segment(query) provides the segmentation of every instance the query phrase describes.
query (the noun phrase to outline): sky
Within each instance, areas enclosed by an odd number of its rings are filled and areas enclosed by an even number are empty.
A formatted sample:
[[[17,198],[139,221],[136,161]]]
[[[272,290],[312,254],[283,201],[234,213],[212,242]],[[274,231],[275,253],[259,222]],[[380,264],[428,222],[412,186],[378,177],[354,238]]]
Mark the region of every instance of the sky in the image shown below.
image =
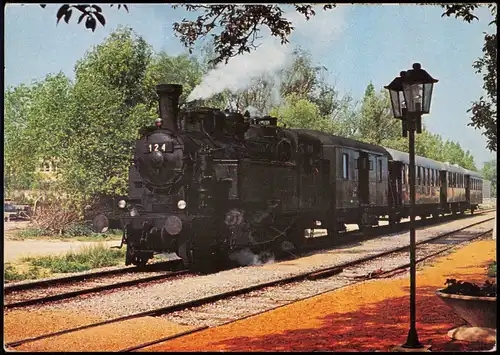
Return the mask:
[[[481,168],[484,162],[496,158],[496,153],[486,150],[486,140],[480,131],[466,125],[470,122],[470,114],[466,112],[474,101],[484,94],[481,75],[472,68],[473,62],[481,56],[485,32],[492,32],[493,28],[487,25],[491,19],[488,9],[479,9],[479,21],[468,23],[456,18],[441,17],[442,9],[438,6],[428,6],[405,4],[376,4],[358,5],[340,4],[332,10],[326,11],[319,10],[314,18],[308,21],[286,6],[286,14],[296,28],[286,49],[298,46],[310,51],[316,63],[328,69],[328,80],[334,83],[341,94],[348,93],[360,101],[370,80],[379,91],[403,70],[410,69],[414,62],[420,62],[423,68],[439,81],[434,88],[430,114],[423,116],[423,121],[431,132],[440,134],[443,138],[459,142],[464,150],[468,150],[473,154],[477,167]],[[197,14],[188,13],[183,9],[173,9],[168,4],[130,4],[128,13],[124,9],[110,8],[104,4],[100,4],[106,17],[106,27],[98,26],[94,33],[76,22],[76,16],[67,24],[63,22],[56,24],[56,13],[59,5],[48,5],[44,10],[38,4],[8,4],[5,8],[4,39],[4,88],[43,79],[47,74],[63,72],[73,80],[75,63],[90,49],[101,42],[119,25],[130,27],[157,51],[165,51],[172,55],[188,52],[173,33],[172,24],[186,17],[191,18]]]

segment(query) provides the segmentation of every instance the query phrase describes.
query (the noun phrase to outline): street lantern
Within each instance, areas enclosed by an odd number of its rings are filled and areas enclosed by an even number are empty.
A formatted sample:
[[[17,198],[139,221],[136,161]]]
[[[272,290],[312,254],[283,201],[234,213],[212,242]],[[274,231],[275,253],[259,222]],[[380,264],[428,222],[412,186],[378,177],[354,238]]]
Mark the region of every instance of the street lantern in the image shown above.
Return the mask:
[[[418,63],[414,63],[411,70],[402,73],[402,87],[406,108],[410,113],[423,114],[429,114],[433,88],[434,83],[439,81],[430,76],[425,70],[421,69],[421,65]]]
[[[391,104],[394,117],[402,120],[403,136],[405,137],[409,134],[409,173],[410,195],[410,207],[409,211],[410,219],[410,327],[406,343],[402,347],[408,349],[418,349],[427,348],[419,342],[416,327],[416,246],[415,217],[415,132],[421,133],[421,114],[429,114],[434,82],[435,83],[439,81],[430,76],[426,71],[422,69],[420,63],[415,63],[410,70],[400,72],[400,76],[395,78],[390,84],[384,87],[390,91]]]

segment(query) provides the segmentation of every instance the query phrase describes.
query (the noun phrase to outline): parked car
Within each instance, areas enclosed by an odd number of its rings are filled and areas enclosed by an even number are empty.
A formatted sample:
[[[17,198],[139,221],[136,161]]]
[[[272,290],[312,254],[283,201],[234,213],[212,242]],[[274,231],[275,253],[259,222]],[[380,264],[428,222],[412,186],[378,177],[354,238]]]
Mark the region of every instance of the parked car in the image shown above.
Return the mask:
[[[32,210],[30,206],[18,206],[11,203],[4,203],[4,221],[6,222],[12,220],[16,220],[21,219],[25,220],[30,218]]]

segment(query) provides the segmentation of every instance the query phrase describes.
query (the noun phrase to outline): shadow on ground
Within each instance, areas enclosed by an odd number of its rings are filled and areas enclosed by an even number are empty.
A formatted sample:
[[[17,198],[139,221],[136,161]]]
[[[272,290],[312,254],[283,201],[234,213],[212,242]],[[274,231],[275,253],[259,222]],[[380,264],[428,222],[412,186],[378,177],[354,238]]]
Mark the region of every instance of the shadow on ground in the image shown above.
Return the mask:
[[[239,336],[234,338],[212,343],[208,346],[208,351],[212,347],[226,351],[375,351],[390,351],[392,346],[403,344],[406,340],[409,321],[409,301],[408,296],[403,296],[365,305],[355,312],[335,313],[321,318],[322,325],[314,328],[287,331],[277,334],[271,334],[260,337]],[[419,294],[417,298],[417,329],[420,341],[427,345],[432,345],[432,351],[462,351],[485,350],[491,349],[494,344],[472,343],[451,340],[446,333],[451,329],[466,323],[453,313],[435,294],[436,287],[419,288]]]

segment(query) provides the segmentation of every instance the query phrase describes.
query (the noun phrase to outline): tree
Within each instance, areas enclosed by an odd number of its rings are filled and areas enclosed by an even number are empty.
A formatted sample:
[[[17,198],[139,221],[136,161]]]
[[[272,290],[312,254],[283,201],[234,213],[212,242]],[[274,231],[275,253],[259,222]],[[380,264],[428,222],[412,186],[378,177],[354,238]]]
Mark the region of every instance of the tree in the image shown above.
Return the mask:
[[[387,146],[394,146],[394,143],[399,142],[401,135],[401,122],[393,118],[391,107],[387,90],[383,89],[377,94],[371,81],[365,90],[365,94],[362,102],[359,126],[359,131],[360,139],[368,143]]]
[[[146,71],[144,83],[147,97],[147,103],[148,107],[156,109],[158,106],[158,101],[155,86],[160,83],[164,83],[179,84],[183,85],[183,89],[181,101],[185,100],[194,87],[200,83],[203,74],[201,65],[196,59],[185,54],[175,56],[171,56],[164,52],[160,52],[153,57]]]
[[[30,86],[21,85],[16,88],[11,88],[4,94],[5,106],[5,123],[4,166],[12,188],[28,188],[40,183],[42,177],[34,173],[41,160],[56,160],[64,154],[64,150],[67,139],[68,127],[71,123],[67,122],[68,106],[64,104],[69,101],[71,89],[71,81],[62,73],[54,75],[47,75],[43,81],[39,81]]]
[[[6,188],[28,188],[33,179],[33,165],[30,160],[26,161],[26,159],[31,159],[33,156],[23,156],[21,148],[27,144],[25,132],[28,128],[28,117],[32,101],[33,89],[34,88],[23,84],[14,88],[8,88],[4,95],[4,173]]]
[[[487,148],[492,151],[497,151],[497,46],[497,4],[493,3],[487,5],[491,12],[493,19],[489,24],[494,26],[494,32],[491,34],[485,33],[483,51],[483,57],[475,61],[473,66],[477,74],[482,74],[483,78],[483,88],[486,93],[486,97],[482,96],[478,100],[473,102],[471,108],[467,111],[472,113],[471,121],[468,125],[478,129],[484,129],[483,135],[487,137]],[[459,5],[442,5],[446,10],[443,16],[449,16],[454,15],[458,18],[462,17],[464,21],[470,22],[479,18],[473,13],[479,6],[475,4],[463,4]]]
[[[126,193],[128,178],[128,168],[132,153],[133,143],[139,128],[153,121],[157,116],[150,111],[148,105],[149,96],[145,88],[146,71],[151,60],[152,50],[142,37],[135,35],[130,28],[119,28],[102,43],[91,50],[76,64],[75,71],[76,78],[72,95],[70,119],[76,124],[71,125],[71,132],[67,149],[62,160],[64,188],[82,201],[97,195],[118,195]]]
[[[491,195],[492,197],[496,197],[497,185],[497,160],[495,159],[485,163],[482,170],[482,174],[485,180],[487,180],[491,181],[492,186]]]
[[[295,93],[291,93],[286,99],[286,104],[272,111],[271,115],[280,118],[280,125],[285,125],[291,128],[303,128],[317,130],[332,133],[334,132],[333,122],[327,117],[321,116],[318,106],[310,101],[306,98],[301,97]]]

